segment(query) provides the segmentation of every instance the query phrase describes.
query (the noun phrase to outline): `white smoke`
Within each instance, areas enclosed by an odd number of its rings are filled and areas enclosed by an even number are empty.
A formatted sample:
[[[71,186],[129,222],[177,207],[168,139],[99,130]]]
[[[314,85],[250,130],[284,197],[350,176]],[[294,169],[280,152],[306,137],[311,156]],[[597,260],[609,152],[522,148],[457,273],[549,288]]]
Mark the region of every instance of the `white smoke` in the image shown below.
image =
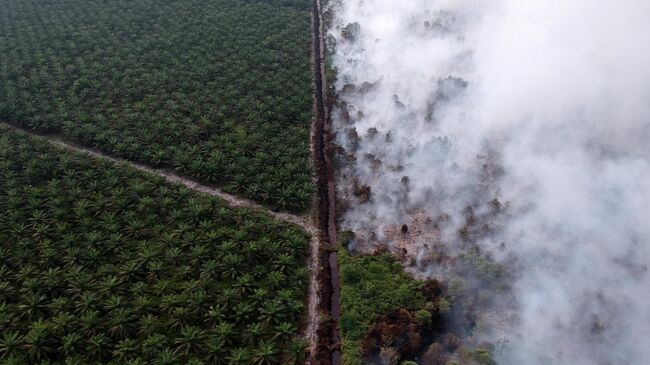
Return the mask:
[[[334,115],[340,145],[356,159],[343,168],[344,179],[356,178],[371,189],[370,201],[350,205],[344,223],[357,232],[374,232],[380,240],[387,226],[409,222],[415,212],[427,212],[431,217],[449,213],[452,223],[442,233],[441,241],[451,241],[451,236],[463,224],[461,211],[468,205],[478,206],[494,198],[511,203],[510,215],[499,234],[480,240],[482,247],[499,258],[516,257],[519,270],[513,291],[519,319],[506,335],[509,344],[496,358],[504,365],[625,365],[650,364],[650,80],[650,1],[644,0],[408,0],[342,0],[333,4],[334,18],[330,33],[337,43],[333,63],[338,72],[337,88],[342,104]]]

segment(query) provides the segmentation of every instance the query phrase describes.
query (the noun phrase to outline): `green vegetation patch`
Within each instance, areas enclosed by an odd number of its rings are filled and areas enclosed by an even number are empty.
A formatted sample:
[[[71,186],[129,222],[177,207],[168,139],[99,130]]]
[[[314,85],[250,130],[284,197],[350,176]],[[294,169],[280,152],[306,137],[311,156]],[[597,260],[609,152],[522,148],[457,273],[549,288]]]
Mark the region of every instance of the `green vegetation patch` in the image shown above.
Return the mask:
[[[230,209],[219,199],[193,193],[181,185],[167,184],[163,179],[56,147],[43,140],[0,127],[0,364],[273,364],[298,362],[305,345],[295,337],[304,311],[304,298],[309,274],[304,266],[309,238],[303,230],[242,209]]]
[[[354,239],[353,232],[344,232],[341,236],[339,255],[342,313],[340,321],[343,357],[345,365],[360,365],[366,363],[401,364],[495,365],[492,355],[496,346],[485,342],[477,343],[478,338],[472,338],[472,333],[481,319],[476,309],[481,300],[487,300],[487,290],[496,292],[502,285],[502,268],[473,247],[460,256],[461,270],[470,274],[466,277],[475,281],[469,282],[460,277],[454,277],[448,282],[442,282],[436,279],[421,281],[406,273],[401,263],[391,253],[381,253],[374,255],[351,255],[345,247]]]
[[[344,363],[352,365],[361,364],[360,341],[370,326],[383,316],[393,310],[402,308],[415,311],[425,306],[426,300],[422,292],[422,282],[405,273],[401,264],[394,259],[392,255],[386,253],[374,256],[351,256],[346,249],[342,249],[338,252],[341,280],[341,306],[342,314],[340,318]]]
[[[25,0],[0,0],[0,120],[42,132],[61,134],[77,142],[120,157],[174,170],[178,173],[279,208],[295,211],[306,210],[312,195],[309,161],[309,128],[311,117],[310,30],[309,0]]]

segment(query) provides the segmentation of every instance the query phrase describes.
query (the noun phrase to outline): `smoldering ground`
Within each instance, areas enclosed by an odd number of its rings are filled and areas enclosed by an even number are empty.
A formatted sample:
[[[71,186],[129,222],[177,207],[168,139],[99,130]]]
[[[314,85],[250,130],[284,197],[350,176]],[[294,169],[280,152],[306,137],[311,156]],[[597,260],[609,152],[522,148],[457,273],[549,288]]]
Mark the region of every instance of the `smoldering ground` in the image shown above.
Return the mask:
[[[458,235],[467,225],[467,206],[491,228],[472,231],[472,241],[499,262],[507,263],[515,277],[511,290],[516,317],[505,330],[484,332],[493,341],[508,343],[495,355],[499,364],[628,364],[641,365],[650,362],[650,219],[650,53],[650,2],[643,0],[606,1],[516,0],[475,1],[469,0],[340,0],[332,3],[331,41],[334,45],[333,65],[337,71],[338,106],[333,114],[341,148],[341,195],[349,202],[344,225],[358,233],[366,248],[381,244],[397,246],[395,228],[423,216],[422,236],[401,244],[414,248],[418,273],[439,276],[444,275],[439,263],[423,260],[431,247],[442,244],[451,256],[460,250]],[[508,215],[495,220],[488,215],[495,201],[508,207]]]

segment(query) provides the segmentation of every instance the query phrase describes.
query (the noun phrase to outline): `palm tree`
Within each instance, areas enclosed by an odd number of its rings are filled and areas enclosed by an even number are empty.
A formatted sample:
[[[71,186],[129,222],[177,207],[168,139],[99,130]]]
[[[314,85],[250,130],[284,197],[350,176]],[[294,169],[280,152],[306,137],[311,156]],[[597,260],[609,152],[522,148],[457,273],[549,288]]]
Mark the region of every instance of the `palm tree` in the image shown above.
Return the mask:
[[[109,295],[107,299],[104,300],[102,308],[106,311],[113,311],[117,309],[123,309],[126,305],[126,301],[124,297],[120,295],[114,294],[113,295]]]
[[[204,363],[202,360],[195,358],[191,358],[187,360],[186,365],[205,365],[205,361]]]
[[[120,341],[115,347],[113,351],[113,356],[121,361],[127,360],[135,356],[139,349],[138,342],[134,339],[125,339]]]
[[[138,259],[140,264],[145,266],[155,259],[161,256],[160,248],[155,245],[147,245],[141,249],[138,254]]]
[[[185,327],[188,323],[191,316],[191,312],[190,308],[182,306],[184,307],[175,307],[171,318],[169,324],[170,330],[178,331]]]
[[[202,279],[211,280],[215,278],[218,272],[219,267],[219,263],[215,260],[209,260],[205,262],[204,262],[201,268],[200,276]]]
[[[254,284],[254,280],[252,275],[247,273],[238,277],[233,285],[233,287],[239,291],[241,295],[245,296],[247,294],[252,290]]]
[[[266,330],[267,329],[263,323],[253,323],[248,325],[244,334],[244,338],[249,345],[254,344],[264,337]]]
[[[4,359],[13,355],[17,355],[22,344],[22,337],[18,331],[11,330],[4,331],[0,340],[0,358]]]
[[[228,361],[228,365],[242,365],[249,364],[250,359],[250,355],[247,349],[245,348],[236,348],[231,351],[229,356],[225,359]]]
[[[293,299],[287,303],[288,311],[292,314],[292,318],[295,320],[299,319],[300,317],[304,311],[304,305],[302,301],[297,299]]]
[[[289,345],[289,353],[293,359],[293,363],[296,365],[303,364],[305,359],[306,351],[308,344],[303,338],[296,337]]]
[[[165,335],[158,333],[147,336],[142,343],[142,350],[145,358],[150,359],[156,357],[162,350],[167,344],[167,338]]]
[[[16,294],[16,292],[12,285],[9,281],[0,281],[0,301],[13,301]],[[4,266],[0,268],[0,277],[8,277],[9,273],[8,270],[2,270],[5,268]]]
[[[269,323],[274,323],[278,321],[282,316],[283,318],[282,311],[282,306],[280,302],[274,300],[265,302],[263,306],[260,310],[260,314],[258,318],[262,321]]]
[[[37,318],[40,318],[44,316],[46,311],[46,296],[38,293],[30,292],[25,295],[21,296],[20,303],[17,307],[21,314],[21,316],[25,317],[29,322]]]
[[[190,262],[193,266],[197,266],[202,262],[203,262],[210,251],[206,245],[193,245],[190,250],[191,261]]]
[[[160,320],[156,315],[152,314],[148,314],[140,318],[139,323],[138,336],[148,336],[154,334],[158,330],[161,325]]]
[[[207,341],[205,350],[206,356],[206,361],[210,364],[216,365],[220,365],[225,363],[225,359],[228,353],[227,346],[225,342],[221,339],[217,338],[211,338]]]
[[[154,260],[147,264],[147,273],[146,277],[147,281],[151,282],[155,282],[155,281],[160,279],[160,276],[163,271],[164,267],[164,263],[162,261]]]
[[[3,360],[2,364],[5,365],[24,365],[26,362],[26,360],[22,354],[17,354],[19,355],[12,355]]]
[[[185,326],[181,331],[180,336],[175,339],[174,343],[176,347],[175,353],[181,353],[187,356],[191,353],[196,354],[200,353],[203,347],[203,341],[205,337],[205,333],[199,328],[194,326]]]
[[[153,364],[158,365],[174,365],[179,364],[179,359],[175,352],[173,351],[169,348],[164,348],[153,362]]]
[[[102,254],[101,253],[98,249],[93,247],[89,249],[86,253],[87,253],[86,260],[87,260],[87,264],[89,267],[93,267],[97,266],[100,262],[102,258]]]
[[[293,268],[295,264],[295,260],[290,254],[286,253],[281,253],[283,254],[278,255],[273,262],[273,269],[286,274]]]
[[[148,363],[149,362],[146,362],[140,358],[138,357],[139,358],[129,359],[124,362],[124,365],[144,365]]]
[[[125,264],[121,265],[119,275],[121,279],[130,282],[135,282],[141,279],[141,264],[134,260],[130,260],[126,258],[124,263]]]
[[[132,302],[131,306],[133,313],[137,316],[142,316],[146,314],[150,311],[154,309],[155,304],[151,296],[145,295],[138,295]],[[139,286],[138,284],[143,284],[139,291],[143,292],[146,290],[146,286],[141,282],[133,285],[130,290],[132,290]]]
[[[279,363],[278,356],[280,352],[277,347],[275,343],[268,341],[261,341],[255,350],[253,356],[253,363],[256,365],[273,365]]]
[[[110,343],[110,339],[105,335],[100,333],[91,337],[87,342],[86,351],[89,356],[97,361],[101,361],[109,356],[111,352]]]
[[[94,292],[87,291],[82,293],[75,302],[75,307],[78,312],[84,312],[98,308],[99,300],[99,295]]]
[[[242,303],[237,304],[235,308],[235,313],[234,317],[238,323],[246,323],[253,315],[255,311],[254,307],[249,303],[245,302],[240,302]]]
[[[45,287],[47,288],[50,296],[57,296],[63,292],[62,287],[63,279],[62,272],[60,268],[49,268],[44,274]],[[53,259],[58,255],[55,249],[50,248],[48,251],[51,252],[51,257],[48,261]]]
[[[205,319],[204,318],[204,323],[210,326],[213,326],[223,321],[227,318],[226,313],[226,307],[223,305],[217,305],[215,306],[211,306],[209,309]]]
[[[222,266],[222,277],[225,279],[233,279],[240,275],[242,271],[244,263],[244,260],[242,256],[237,254],[226,254],[221,262]]]
[[[88,359],[87,359],[83,356],[78,354],[74,354],[65,358],[65,365],[83,365],[88,364]]]
[[[23,341],[24,343],[23,347],[27,352],[27,356],[33,361],[39,361],[45,358],[55,350],[52,346],[53,337],[49,330],[49,325],[41,320],[32,323],[30,331],[25,336]]]
[[[80,320],[81,324],[80,328],[85,336],[91,336],[98,332],[102,321],[99,315],[99,312],[95,310],[89,310],[81,313]]]
[[[219,304],[229,305],[233,305],[238,302],[240,301],[241,297],[237,290],[229,287],[229,288],[224,289],[221,295],[217,300],[221,303]]]
[[[77,324],[77,316],[74,315],[68,312],[61,312],[51,317],[50,322],[51,320],[50,327],[52,334],[56,339],[64,335],[69,329]]]
[[[269,295],[268,290],[264,288],[256,288],[253,293],[251,297],[253,305],[258,306],[268,299]]]
[[[85,291],[90,287],[92,279],[81,267],[75,264],[73,264],[67,268],[66,279],[68,283],[68,287],[66,291],[69,295],[73,297],[79,295]]]
[[[295,296],[295,292],[289,289],[282,289],[277,292],[276,296],[277,300],[278,300],[283,303],[287,303],[292,300]]]
[[[258,261],[261,257],[263,251],[260,244],[256,241],[248,241],[250,242],[246,242],[243,248],[243,253],[245,256],[247,261],[250,262],[254,262]]]
[[[293,281],[297,287],[303,287],[308,284],[309,278],[309,272],[307,268],[303,267],[298,267],[293,270]]]
[[[72,356],[72,355],[80,352],[84,347],[84,338],[80,334],[75,332],[72,332],[62,337],[62,344],[59,351],[64,353],[67,356]]]
[[[235,253],[237,251],[238,247],[237,243],[231,240],[227,240],[227,241],[222,242],[220,246],[218,247],[217,248],[217,259],[222,260],[226,255]],[[223,212],[223,214],[227,216],[228,212]]]
[[[274,289],[279,289],[285,281],[286,280],[286,276],[282,273],[278,271],[273,271],[267,276],[266,280],[269,286]]]
[[[283,342],[283,343],[290,338],[297,332],[297,328],[291,323],[287,322],[283,322],[276,326],[276,333],[273,338],[276,338]]]
[[[234,339],[236,332],[233,324],[226,322],[222,322],[217,325],[212,331],[216,338],[224,341],[227,345],[231,345],[235,342]]]

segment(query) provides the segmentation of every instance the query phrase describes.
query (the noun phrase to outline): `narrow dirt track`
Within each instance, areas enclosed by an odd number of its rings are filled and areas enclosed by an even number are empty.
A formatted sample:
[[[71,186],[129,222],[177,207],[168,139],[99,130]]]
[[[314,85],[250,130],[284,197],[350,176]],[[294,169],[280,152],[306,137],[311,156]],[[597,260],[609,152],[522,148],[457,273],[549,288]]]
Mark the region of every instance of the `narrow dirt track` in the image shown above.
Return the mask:
[[[80,146],[56,136],[42,135],[35,133],[4,123],[0,123],[0,125],[32,136],[44,138],[53,144],[72,151],[84,153],[93,157],[110,161],[117,164],[122,164],[138,170],[165,178],[168,182],[181,184],[191,190],[220,198],[227,202],[230,207],[242,207],[269,215],[278,220],[291,223],[299,226],[311,234],[316,235],[317,231],[308,216],[299,216],[294,214],[283,212],[277,212],[249,200],[224,192],[217,188],[204,185],[192,180],[188,179],[166,170],[153,168],[145,165],[109,156],[102,153],[96,150]]]

